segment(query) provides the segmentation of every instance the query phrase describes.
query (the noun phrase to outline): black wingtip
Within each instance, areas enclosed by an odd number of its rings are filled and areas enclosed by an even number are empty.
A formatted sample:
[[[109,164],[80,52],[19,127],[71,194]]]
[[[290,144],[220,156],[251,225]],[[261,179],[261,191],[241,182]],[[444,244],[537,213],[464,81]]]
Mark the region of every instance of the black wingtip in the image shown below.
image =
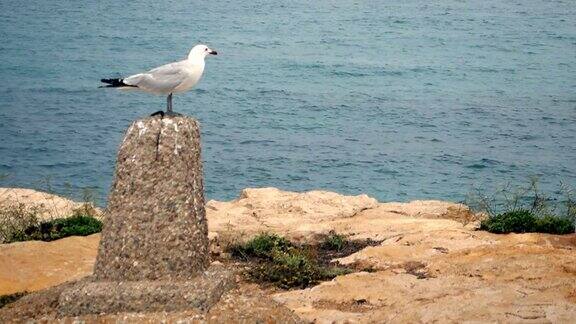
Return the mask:
[[[134,86],[126,84],[123,81],[123,79],[117,78],[113,79],[101,79],[100,81],[103,83],[109,84],[101,87],[134,87]]]

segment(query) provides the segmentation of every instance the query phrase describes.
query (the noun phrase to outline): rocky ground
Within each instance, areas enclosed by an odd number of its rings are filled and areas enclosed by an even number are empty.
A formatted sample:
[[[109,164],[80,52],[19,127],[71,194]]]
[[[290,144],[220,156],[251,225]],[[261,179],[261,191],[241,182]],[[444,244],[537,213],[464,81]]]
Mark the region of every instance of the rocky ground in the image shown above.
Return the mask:
[[[72,215],[74,211],[80,208],[83,208],[85,203],[81,202],[77,202],[52,194],[31,189],[17,188],[0,188],[0,207],[18,204],[23,204],[30,208],[35,208],[38,212],[38,217],[43,220]],[[99,208],[95,208],[96,217],[99,218],[102,212]]]
[[[173,322],[180,319],[202,322],[225,322],[236,321],[341,323],[346,322],[372,323],[391,322],[484,322],[571,323],[576,317],[576,235],[516,234],[498,235],[477,231],[478,216],[471,213],[466,206],[442,201],[415,201],[407,203],[380,203],[367,196],[345,196],[323,191],[300,193],[285,192],[274,188],[244,189],[238,199],[228,202],[211,201],[206,205],[213,257],[226,261],[226,247],[264,231],[278,233],[296,241],[310,243],[332,230],[353,239],[369,239],[381,241],[380,245],[369,247],[333,262],[368,270],[341,276],[308,289],[286,291],[259,287],[238,276],[238,288],[227,294],[208,314],[174,313],[123,314],[88,316],[80,318],[89,322],[156,322],[162,320]],[[73,237],[51,242],[25,242],[0,245],[0,295],[21,291],[36,291],[90,275],[100,235],[86,237]],[[0,318],[11,320],[32,317],[58,318],[53,311],[60,286],[29,295],[0,310]]]

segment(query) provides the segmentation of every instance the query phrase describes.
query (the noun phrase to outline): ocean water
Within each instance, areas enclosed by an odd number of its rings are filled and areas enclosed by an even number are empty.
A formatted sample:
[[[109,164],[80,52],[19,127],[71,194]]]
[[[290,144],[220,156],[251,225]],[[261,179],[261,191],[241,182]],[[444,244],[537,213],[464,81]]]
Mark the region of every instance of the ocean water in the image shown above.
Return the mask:
[[[350,194],[366,193],[383,201],[434,198],[460,201],[475,187],[494,189],[507,183],[524,185],[529,177],[538,176],[543,190],[555,190],[560,182],[576,186],[576,4],[573,0],[397,1],[328,0],[308,1],[122,1],[5,0],[0,2],[0,174],[8,175],[0,181],[1,186],[48,187],[59,193],[76,195],[85,187],[96,191],[100,204],[104,204],[112,179],[117,148],[129,122],[165,107],[165,98],[98,88],[100,77],[119,77],[185,57],[192,46],[202,41],[220,53],[208,59],[204,78],[194,91],[175,96],[174,109],[201,121],[207,198],[232,199],[245,187],[274,186],[289,190],[325,189]]]

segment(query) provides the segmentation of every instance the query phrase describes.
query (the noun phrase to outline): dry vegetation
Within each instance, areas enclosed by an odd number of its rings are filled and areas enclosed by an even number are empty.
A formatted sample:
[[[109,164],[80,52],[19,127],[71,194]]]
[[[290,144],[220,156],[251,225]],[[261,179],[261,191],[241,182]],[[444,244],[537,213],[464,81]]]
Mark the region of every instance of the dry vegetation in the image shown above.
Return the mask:
[[[331,263],[332,259],[346,256],[356,252],[368,246],[380,243],[372,240],[354,241],[349,241],[346,236],[332,232],[321,238],[319,244],[298,244],[276,234],[262,233],[245,243],[231,246],[229,251],[233,257],[247,265],[246,275],[250,280],[264,284],[272,284],[282,289],[303,288],[317,284],[322,281],[329,280],[337,276],[353,272],[357,269],[338,266]]]

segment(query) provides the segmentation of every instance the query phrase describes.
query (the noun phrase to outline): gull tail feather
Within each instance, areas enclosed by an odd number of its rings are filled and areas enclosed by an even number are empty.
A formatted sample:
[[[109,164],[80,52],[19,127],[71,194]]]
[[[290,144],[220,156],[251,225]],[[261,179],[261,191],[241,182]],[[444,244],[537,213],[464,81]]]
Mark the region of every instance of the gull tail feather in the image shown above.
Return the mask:
[[[125,84],[127,83],[124,83],[123,79],[118,78],[115,78],[111,79],[103,79],[99,80],[103,83],[105,83],[108,85],[100,86],[100,88],[107,87],[117,88],[122,87],[136,87],[136,86]]]

